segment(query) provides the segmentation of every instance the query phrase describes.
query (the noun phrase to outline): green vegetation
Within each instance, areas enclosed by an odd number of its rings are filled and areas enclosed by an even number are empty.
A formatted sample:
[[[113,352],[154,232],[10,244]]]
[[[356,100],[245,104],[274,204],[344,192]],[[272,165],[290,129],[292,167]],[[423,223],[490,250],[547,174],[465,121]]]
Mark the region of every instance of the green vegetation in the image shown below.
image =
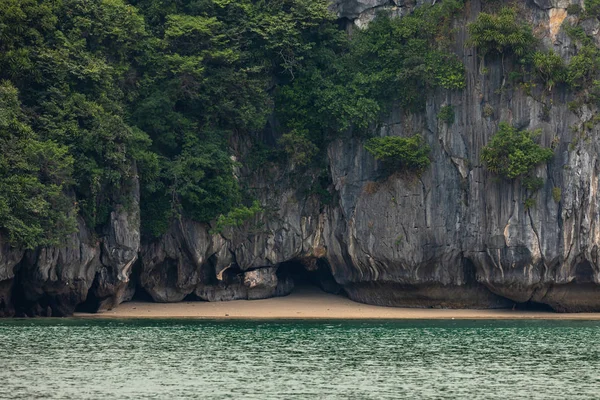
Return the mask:
[[[581,6],[578,4],[570,4],[567,8],[567,13],[570,15],[577,15],[581,13]]]
[[[556,84],[564,82],[566,79],[566,68],[563,59],[553,51],[544,52],[538,51],[533,54],[533,64],[534,70],[539,79],[545,84],[550,92]]]
[[[319,150],[317,146],[307,138],[307,134],[305,132],[301,133],[297,133],[296,130],[282,135],[282,136],[279,140],[279,145],[282,146],[284,151],[293,164],[300,166],[306,166],[318,152]]]
[[[562,195],[562,191],[560,187],[553,187],[552,190],[552,196],[555,202],[558,203],[561,201]]]
[[[156,236],[163,232],[172,217],[182,215],[201,221],[210,221],[233,210],[243,209],[242,194],[234,174],[229,144],[233,133],[250,138],[265,127],[267,116],[273,112],[273,93],[287,86],[307,67],[318,42],[327,49],[344,37],[334,24],[333,16],[327,10],[326,3],[303,0],[285,0],[278,2],[254,2],[247,0],[236,2],[217,0],[202,2],[167,2],[170,7],[162,7],[160,2],[145,0],[136,3],[154,30],[141,59],[145,73],[140,82],[139,98],[133,107],[132,119],[141,130],[148,133],[152,140],[151,151],[158,156],[159,167],[155,178],[143,186],[141,208],[146,232]],[[296,153],[296,157],[312,155],[311,143],[283,139],[281,144],[289,150],[298,145],[305,145],[302,154]],[[274,90],[271,86],[275,80],[281,83]]]
[[[75,230],[75,208],[72,200],[64,194],[64,187],[72,172],[73,158],[69,155],[66,147],[49,140],[41,140],[26,122],[20,107],[17,89],[6,81],[0,83],[0,157],[0,220],[4,229],[8,234],[9,240],[13,245],[22,245],[27,248],[56,244],[68,234]]]
[[[595,46],[594,42],[581,27],[573,26],[567,21],[563,26],[568,35],[578,44],[578,51],[567,66],[561,56],[552,51],[536,50],[537,40],[533,34],[532,26],[519,20],[518,13],[515,7],[503,7],[496,14],[480,13],[475,21],[468,25],[469,43],[477,48],[479,55],[483,58],[489,55],[499,55],[502,60],[503,75],[505,67],[505,58],[512,55],[511,62],[520,64],[520,68],[509,72],[510,81],[522,80],[521,85],[526,91],[528,95],[532,96],[531,88],[535,86],[534,82],[527,80],[527,76],[532,74],[537,80],[542,82],[547,90],[551,91],[557,84],[566,83],[575,91],[583,90],[588,97],[588,89],[600,74],[600,50]],[[585,17],[594,17],[600,14],[600,0],[587,0]],[[572,14],[581,12],[579,7],[570,6],[568,12]]]
[[[594,102],[599,106],[600,106],[600,80],[594,80],[589,90],[590,94],[590,99]]]
[[[574,89],[580,89],[592,84],[594,78],[599,76],[600,70],[600,50],[596,48],[593,44],[588,44],[583,46],[571,60],[568,66],[566,80]]]
[[[76,228],[77,214],[100,234],[114,209],[128,204],[136,179],[140,179],[143,235],[152,237],[164,233],[172,219],[183,216],[200,221],[234,225],[253,210],[239,184],[233,167],[249,166],[253,153],[245,160],[232,159],[237,138],[259,143],[270,115],[277,121],[271,126],[278,143],[260,154],[286,154],[285,160],[307,168],[337,133],[350,130],[357,135],[371,130],[394,103],[401,105],[408,113],[424,110],[425,94],[435,89],[455,90],[465,87],[464,67],[452,50],[452,18],[463,8],[462,0],[448,0],[420,8],[399,20],[380,14],[367,29],[355,32],[351,41],[339,27],[325,0],[232,1],[118,0],[78,1],[3,0],[0,9],[1,152],[0,173],[0,227],[14,245],[30,247],[57,243]],[[410,168],[424,164],[418,159],[404,161]]]
[[[435,7],[420,7],[412,14],[400,19],[382,15],[371,24],[368,29],[357,34],[351,44],[349,55],[349,69],[354,72],[353,81],[365,89],[366,94],[377,100],[381,108],[390,102],[398,101],[402,106],[415,110],[421,110],[424,105],[424,94],[430,89],[437,87],[448,89],[461,89],[465,87],[464,67],[457,57],[446,48],[449,44],[439,40],[439,35],[449,35],[450,18],[464,7],[461,1],[449,0]]]
[[[365,145],[366,150],[374,156],[378,160],[383,162],[386,168],[393,171],[400,170],[414,170],[419,171],[425,169],[430,163],[429,155],[430,149],[419,134],[408,137],[389,136],[373,138],[369,139]]]
[[[600,0],[585,0],[585,17],[600,17]]]
[[[550,148],[545,148],[535,143],[534,139],[540,132],[535,132],[521,131],[505,123],[500,123],[498,132],[492,138],[489,144],[483,148],[481,158],[487,169],[492,172],[508,179],[514,179],[518,177],[522,177],[529,173],[539,164],[549,161],[553,156],[553,152]]]
[[[452,105],[446,105],[441,107],[440,111],[438,114],[438,119],[449,125],[453,124],[455,120],[455,113],[454,109]]]
[[[468,29],[471,44],[477,47],[479,54],[483,57],[489,54],[499,54],[504,58],[505,55],[513,54],[517,56],[524,56],[534,45],[536,41],[530,25],[519,21],[517,10],[509,7],[503,7],[498,14],[480,13],[475,21],[468,25]]]
[[[489,104],[485,104],[485,105],[483,108],[482,113],[484,117],[489,118],[493,116],[495,111],[493,107]]]
[[[526,176],[524,177],[523,177],[521,182],[523,187],[532,192],[536,192],[541,189],[544,185],[544,180],[541,178],[534,176]]]
[[[569,103],[569,109],[576,113],[583,104],[591,104],[595,103],[600,105],[600,49],[596,47],[594,39],[586,34],[582,27],[578,26],[574,26],[569,23],[565,23],[563,27],[567,33],[576,45],[577,49],[576,55],[571,60],[567,67],[566,72],[565,80],[574,91],[577,96],[576,99]],[[586,3],[586,7],[591,4]]]
[[[528,210],[532,208],[536,205],[536,201],[534,198],[530,197],[530,198],[525,199],[524,204],[525,209]]]
[[[0,9],[0,228],[13,244],[30,248],[58,243],[76,229],[78,216],[100,233],[117,206],[127,206],[137,179],[140,183],[143,232],[148,238],[164,233],[173,218],[184,217],[217,224],[215,229],[242,224],[260,210],[239,185],[237,172],[260,167],[267,157],[315,171],[329,142],[343,131],[368,138],[391,108],[400,106],[405,113],[423,112],[427,94],[442,90],[462,90],[465,86],[464,66],[454,51],[452,19],[464,8],[464,0],[446,0],[417,7],[414,12],[397,19],[381,13],[364,30],[355,30],[351,38],[339,27],[325,0],[232,1],[228,0],[102,0],[85,2],[77,0],[3,0]],[[468,27],[471,43],[482,57],[498,57],[520,65],[510,71],[511,82],[518,82],[532,96],[540,83],[550,92],[558,85],[575,89],[577,96],[568,107],[575,112],[584,104],[600,103],[600,51],[581,27],[564,24],[577,49],[567,66],[555,52],[538,49],[531,25],[521,21],[517,10],[495,1],[497,13],[482,13]],[[528,191],[538,190],[544,182],[530,174],[535,166],[551,159],[552,151],[535,144],[535,134],[500,124],[499,130],[482,153],[482,160],[490,171],[509,179],[520,178]],[[429,148],[422,136],[369,138],[364,147],[387,168],[420,171],[429,165]],[[600,18],[600,0],[585,0],[584,10],[570,5],[568,12],[584,18]],[[305,188],[330,200],[326,182],[314,177]],[[440,108],[437,119],[448,126],[455,122],[455,109],[449,104]],[[240,143],[258,143],[246,158],[238,159]],[[483,98],[482,116],[490,118],[500,114]],[[548,118],[552,101],[545,101],[543,115]],[[266,129],[275,140],[262,143]],[[590,130],[598,121],[594,118],[583,127]]]
[[[48,2],[4,0],[0,14],[1,37],[0,44],[0,80],[6,80],[19,90],[19,108],[40,141],[45,144],[54,143],[57,149],[68,149],[63,158],[72,160],[72,167],[52,179],[57,194],[63,190],[73,191],[75,198],[70,203],[76,202],[81,213],[92,227],[104,223],[115,203],[122,202],[121,195],[135,174],[133,155],[137,154],[140,160],[151,161],[151,157],[146,157],[145,147],[149,141],[148,136],[128,123],[124,107],[131,80],[135,80],[135,76],[131,76],[139,43],[145,38],[144,21],[134,8],[119,1],[84,2],[69,0]],[[47,243],[59,241],[62,230],[43,228]],[[30,239],[19,239],[19,243],[31,247],[40,242]],[[24,229],[36,229],[32,218],[25,223]],[[7,228],[9,216],[0,219],[0,226]],[[39,222],[46,227],[54,225],[49,221]],[[43,220],[52,217],[41,215],[36,220]],[[39,178],[46,185],[45,178]],[[2,152],[8,151],[3,145]],[[15,187],[5,189],[13,191]]]
[[[250,165],[248,160],[233,160],[232,137],[258,142],[271,114],[276,118],[274,135],[281,138],[269,154],[283,154],[295,165],[308,167],[336,133],[349,130],[359,134],[373,128],[394,103],[410,111],[423,111],[426,92],[438,88],[453,90],[465,87],[463,64],[448,48],[452,43],[451,20],[463,8],[463,0],[446,0],[433,6],[424,6],[399,20],[381,14],[365,30],[354,33],[352,40],[339,28],[326,0],[231,1],[119,0],[77,1],[3,0],[0,9],[0,34],[1,128],[0,228],[8,234],[13,244],[29,247],[57,243],[74,230],[77,214],[100,233],[116,206],[127,206],[136,177],[140,180],[143,234],[152,237],[164,233],[172,219],[182,216],[224,225],[255,209],[247,203],[233,171],[236,166]]]
[[[237,227],[241,226],[246,222],[251,219],[257,214],[264,211],[259,202],[255,200],[251,206],[252,207],[247,207],[243,206],[234,208],[224,215],[220,215],[218,219],[214,228],[210,231],[213,234],[221,233],[225,228],[230,227]]]
[[[308,149],[307,140],[311,141],[318,149],[322,149],[327,141],[340,132],[351,129],[357,134],[363,134],[378,121],[381,114],[386,114],[395,103],[408,111],[417,112],[424,110],[426,94],[436,88],[452,90],[465,88],[464,67],[456,55],[449,51],[451,40],[450,25],[453,16],[463,8],[463,1],[447,0],[434,6],[423,6],[400,19],[381,14],[364,30],[354,32],[352,40],[348,41],[339,31],[327,33],[303,60],[304,69],[297,70],[289,84],[278,89],[275,101],[275,111],[287,135],[280,143],[285,146],[285,152],[300,144],[302,149]],[[300,151],[301,164],[307,164],[315,151]]]

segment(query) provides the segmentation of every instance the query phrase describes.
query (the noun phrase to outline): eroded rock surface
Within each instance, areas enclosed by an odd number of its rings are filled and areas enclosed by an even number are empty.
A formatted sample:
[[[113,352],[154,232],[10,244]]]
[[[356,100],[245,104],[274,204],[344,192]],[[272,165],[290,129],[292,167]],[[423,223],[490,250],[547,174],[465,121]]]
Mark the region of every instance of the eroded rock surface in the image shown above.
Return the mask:
[[[15,268],[20,262],[24,254],[23,250],[14,248],[9,245],[7,239],[0,234],[0,317],[6,317],[14,315],[14,303],[12,298],[15,274]]]
[[[140,247],[139,190],[136,183],[128,194],[132,205],[128,209],[118,206],[116,211],[112,213],[104,234],[100,235],[90,230],[81,218],[78,219],[78,231],[69,236],[63,246],[42,248],[25,251],[11,248],[0,239],[0,315],[9,316],[67,316],[72,314],[79,305],[86,311],[96,311],[110,308],[132,297],[134,288],[130,280],[132,266],[137,259]]]

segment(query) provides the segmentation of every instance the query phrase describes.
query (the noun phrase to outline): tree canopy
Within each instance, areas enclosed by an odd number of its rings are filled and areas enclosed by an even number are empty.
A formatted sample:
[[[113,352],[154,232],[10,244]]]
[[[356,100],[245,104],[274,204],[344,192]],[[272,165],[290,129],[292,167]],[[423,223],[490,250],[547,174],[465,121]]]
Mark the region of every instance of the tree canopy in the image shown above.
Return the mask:
[[[440,37],[449,37],[451,18],[464,6],[461,0],[446,0],[434,6],[424,6],[400,20],[380,14],[366,30],[356,32],[351,39],[339,26],[326,0],[97,0],[0,0],[0,229],[7,233],[12,244],[30,248],[57,243],[76,229],[76,216],[81,216],[88,226],[100,232],[117,206],[127,207],[137,179],[140,183],[143,235],[157,236],[165,232],[172,217],[185,216],[200,221],[225,221],[238,210],[259,210],[241,187],[233,170],[244,161],[232,158],[231,137],[259,138],[269,118],[275,118],[278,140],[275,150],[292,155],[291,162],[307,167],[332,137],[343,131],[367,132],[394,103],[414,112],[424,108],[423,93],[438,88],[459,89],[465,86],[463,65]]]

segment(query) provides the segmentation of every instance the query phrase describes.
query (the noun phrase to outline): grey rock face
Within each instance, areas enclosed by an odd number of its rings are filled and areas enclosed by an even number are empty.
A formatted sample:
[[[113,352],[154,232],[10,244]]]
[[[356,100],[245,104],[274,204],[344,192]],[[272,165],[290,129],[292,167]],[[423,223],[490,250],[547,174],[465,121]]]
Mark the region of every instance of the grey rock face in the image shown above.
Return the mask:
[[[136,179],[133,184],[130,194],[131,205],[126,208],[118,206],[116,211],[111,212],[109,224],[102,239],[101,250],[101,266],[97,273],[91,292],[95,304],[92,308],[99,310],[106,310],[132,298],[136,283],[130,280],[133,267],[138,258],[140,246],[139,186]]]
[[[581,3],[579,1],[565,0],[534,0],[534,3],[540,8],[545,10],[554,9],[560,8],[565,9],[571,4],[577,4]]]
[[[139,190],[136,182],[129,194],[132,206],[128,211],[120,207],[112,213],[104,235],[99,236],[88,228],[82,219],[78,219],[78,232],[71,234],[62,247],[50,247],[24,251],[11,248],[0,239],[0,315],[9,316],[15,315],[38,316],[67,316],[72,314],[78,305],[83,305],[86,310],[91,311],[109,308],[132,297],[130,277],[132,266],[136,261],[140,246],[139,219]]]
[[[396,17],[400,17],[409,13],[416,7],[424,5],[435,4],[436,0],[334,0],[331,5],[331,9],[340,19],[350,21],[356,28],[364,28],[375,18],[378,13],[385,12]]]
[[[288,295],[292,290],[294,286],[294,281],[286,277],[281,278],[276,275],[277,267],[268,267],[245,272],[224,278],[215,284],[208,284],[202,283],[196,288],[195,293],[200,299],[208,301],[248,300],[261,299]]]
[[[97,268],[100,264],[99,259],[99,248],[97,243],[86,227],[82,220],[79,220],[79,231],[70,236],[63,247],[55,247],[43,248],[27,252],[24,260],[17,273],[17,278],[19,286],[19,305],[25,315],[33,316],[37,315],[48,316],[64,316],[72,314],[77,304],[83,302],[86,298]]]
[[[0,317],[6,317],[14,315],[14,306],[12,296],[15,273],[15,268],[20,262],[24,254],[24,250],[12,248],[7,242],[7,239],[0,234]]]
[[[142,268],[140,278],[140,284],[156,302],[175,302],[180,301],[193,292],[196,286],[200,281],[203,266],[208,264],[212,242],[206,225],[185,220],[175,221],[168,233],[162,236],[159,241],[146,245],[142,251]]]

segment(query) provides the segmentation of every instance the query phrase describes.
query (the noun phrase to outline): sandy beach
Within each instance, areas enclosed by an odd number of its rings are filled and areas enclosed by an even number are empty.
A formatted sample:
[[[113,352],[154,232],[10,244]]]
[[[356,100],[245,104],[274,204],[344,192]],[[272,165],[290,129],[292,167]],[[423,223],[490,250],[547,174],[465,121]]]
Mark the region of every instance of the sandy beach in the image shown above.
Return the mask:
[[[171,303],[127,302],[112,310],[94,314],[86,313],[76,313],[74,317],[83,318],[186,318],[209,319],[405,319],[548,319],[571,320],[600,320],[600,313],[557,313],[541,311],[502,310],[430,309],[417,309],[373,306],[355,302],[345,297],[325,293],[315,288],[300,288],[288,296],[261,300],[241,300],[225,302],[189,302]]]

